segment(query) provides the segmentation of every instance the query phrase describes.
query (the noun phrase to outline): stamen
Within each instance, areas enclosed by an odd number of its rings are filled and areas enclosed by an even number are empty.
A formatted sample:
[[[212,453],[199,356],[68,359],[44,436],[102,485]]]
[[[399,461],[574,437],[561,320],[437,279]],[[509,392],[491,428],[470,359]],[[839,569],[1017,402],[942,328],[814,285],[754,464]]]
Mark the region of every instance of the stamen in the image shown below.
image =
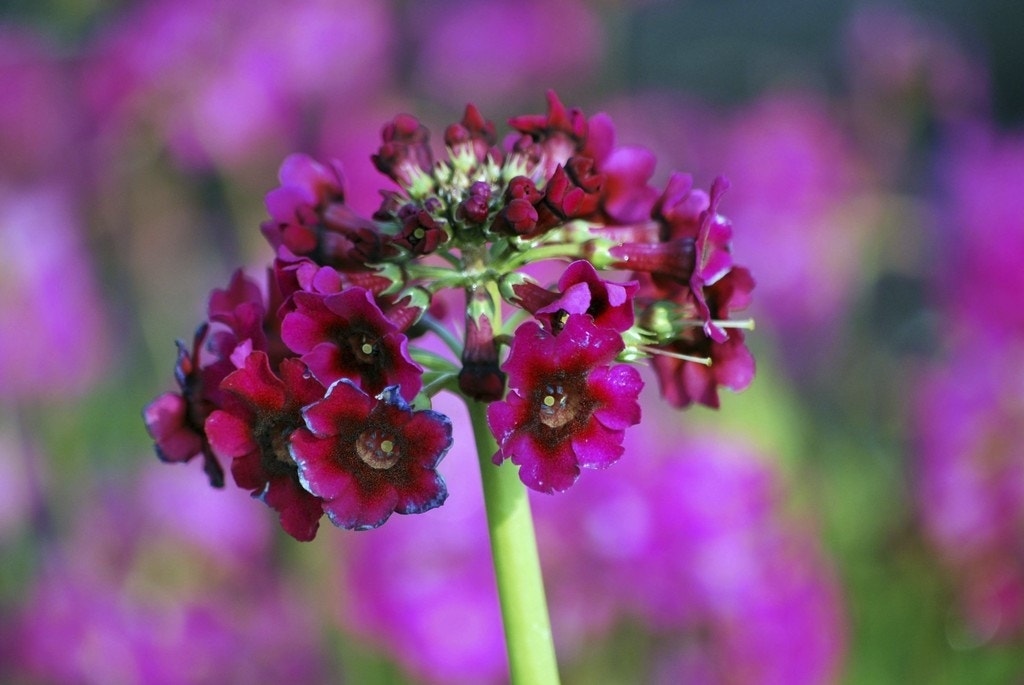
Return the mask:
[[[723,329],[738,329],[755,330],[755,320],[752,318],[737,320],[723,320],[711,319],[710,322]],[[704,322],[699,320],[690,320],[683,322],[683,324],[698,327],[704,326]]]
[[[700,364],[710,367],[712,364],[712,359],[709,357],[699,357],[672,352],[662,349],[643,345],[638,347],[639,350],[652,355],[658,355]]]

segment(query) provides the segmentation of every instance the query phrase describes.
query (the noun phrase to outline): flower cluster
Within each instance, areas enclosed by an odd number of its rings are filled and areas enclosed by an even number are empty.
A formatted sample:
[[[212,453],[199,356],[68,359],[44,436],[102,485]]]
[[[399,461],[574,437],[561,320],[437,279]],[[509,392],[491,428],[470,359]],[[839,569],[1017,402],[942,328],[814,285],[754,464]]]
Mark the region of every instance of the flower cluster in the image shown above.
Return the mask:
[[[742,338],[751,321],[729,318],[747,306],[754,283],[747,269],[732,264],[730,224],[717,210],[728,183],[719,178],[708,193],[694,189],[689,175],[674,174],[662,193],[649,184],[655,160],[648,150],[616,145],[612,121],[602,113],[588,118],[548,94],[548,113],[510,118],[513,133],[499,146],[495,126],[470,103],[461,121],[444,129],[445,158],[437,161],[426,126],[406,113],[385,124],[373,165],[395,183],[373,216],[361,216],[347,202],[343,169],[296,153],[280,167],[280,186],[267,195],[269,218],[260,228],[276,254],[264,289],[241,272],[210,296],[208,319],[198,330],[190,348],[180,342],[176,376],[180,390],[159,396],[144,410],[146,423],[163,461],[180,462],[201,455],[212,484],[223,485],[225,460],[236,482],[279,512],[284,529],[299,540],[312,539],[323,512],[338,526],[359,530],[379,526],[393,513],[419,513],[443,504],[448,491],[436,468],[452,444],[450,419],[430,409],[431,398],[445,389],[484,404],[497,447],[493,462],[513,461],[525,485],[542,492],[565,491],[584,468],[605,468],[622,456],[624,430],[640,422],[638,361],[651,360],[664,396],[673,406],[718,405],[718,386],[739,390],[751,382],[754,364]],[[538,283],[523,270],[538,261],[568,264],[555,284]],[[465,317],[450,321],[451,301],[438,295],[449,290],[465,293]],[[452,355],[439,354],[429,333],[446,344]]]

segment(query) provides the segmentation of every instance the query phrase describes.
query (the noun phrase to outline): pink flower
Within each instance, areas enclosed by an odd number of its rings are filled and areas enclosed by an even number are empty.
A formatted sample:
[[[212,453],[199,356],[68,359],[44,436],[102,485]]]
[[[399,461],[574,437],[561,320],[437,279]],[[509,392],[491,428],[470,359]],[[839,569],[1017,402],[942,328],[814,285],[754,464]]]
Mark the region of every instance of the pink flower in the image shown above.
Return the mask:
[[[640,421],[640,408],[637,400],[642,384],[638,372],[631,366],[611,364],[623,347],[622,338],[615,331],[599,328],[585,315],[573,314],[568,317],[558,336],[547,332],[534,322],[528,322],[517,328],[505,367],[511,390],[505,400],[488,406],[488,421],[500,447],[493,460],[497,465],[507,458],[520,467],[519,477],[527,486],[542,492],[564,491],[576,481],[582,468],[605,468],[621,457],[624,430]]]
[[[306,427],[296,431],[291,440],[291,451],[302,485],[312,494],[324,500],[324,510],[336,526],[350,529],[363,530],[380,526],[394,513],[407,514],[421,513],[442,505],[447,496],[447,488],[436,468],[452,444],[451,422],[446,416],[429,410],[412,411],[395,386],[387,387],[374,399],[346,379],[334,383],[323,399],[303,409]]]

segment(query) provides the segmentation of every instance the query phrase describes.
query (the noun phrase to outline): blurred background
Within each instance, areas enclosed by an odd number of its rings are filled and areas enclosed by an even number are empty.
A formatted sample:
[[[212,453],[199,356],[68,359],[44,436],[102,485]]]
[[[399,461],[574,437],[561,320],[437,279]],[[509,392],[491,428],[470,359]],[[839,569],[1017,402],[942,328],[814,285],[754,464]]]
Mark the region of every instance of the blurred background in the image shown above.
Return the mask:
[[[754,272],[758,376],[748,392],[724,397],[722,410],[672,411],[645,389],[643,423],[627,433],[627,455],[610,472],[588,473],[564,496],[534,498],[541,553],[565,682],[754,684],[1011,683],[1024,681],[1024,198],[1024,8],[1011,0],[886,3],[797,1],[457,0],[400,1],[6,0],[0,10],[0,620],[0,683],[502,683],[506,667],[472,442],[456,401],[437,403],[456,418],[456,446],[441,465],[452,495],[444,508],[358,535],[324,525],[315,543],[298,544],[279,530],[275,514],[235,487],[209,489],[199,463],[159,464],[140,417],[142,405],[174,385],[175,339],[190,340],[212,287],[223,287],[238,264],[257,274],[272,256],[257,229],[281,159],[295,150],[344,163],[352,206],[372,212],[384,183],[369,162],[383,123],[402,110],[416,113],[439,135],[470,100],[500,126],[511,115],[545,111],[544,90],[555,87],[565,103],[614,117],[619,142],[655,150],[658,186],[675,170],[690,171],[703,188],[719,173],[733,182],[720,208],[735,224],[734,254]]]

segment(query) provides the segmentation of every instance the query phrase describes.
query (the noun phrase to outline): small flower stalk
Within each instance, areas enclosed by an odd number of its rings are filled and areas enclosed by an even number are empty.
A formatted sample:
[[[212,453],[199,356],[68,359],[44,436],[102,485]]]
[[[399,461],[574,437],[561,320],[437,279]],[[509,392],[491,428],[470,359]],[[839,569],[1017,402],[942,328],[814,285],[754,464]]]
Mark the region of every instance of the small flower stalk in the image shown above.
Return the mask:
[[[269,217],[260,227],[274,254],[262,285],[239,270],[226,288],[211,292],[207,321],[201,324],[190,346],[180,343],[175,373],[178,389],[157,397],[143,412],[161,460],[177,463],[200,457],[212,486],[223,487],[226,475],[277,512],[284,530],[297,540],[312,540],[324,515],[337,527],[364,531],[384,524],[392,514],[419,514],[442,505],[447,495],[442,462],[452,446],[451,419],[429,408],[437,392],[455,392],[471,406],[484,469],[518,469],[514,484],[545,493],[565,492],[585,470],[606,470],[623,456],[623,433],[640,423],[641,365],[652,365],[663,398],[675,407],[719,405],[718,388],[741,390],[753,380],[754,363],[743,338],[752,321],[733,318],[748,306],[755,280],[731,258],[732,224],[718,211],[728,184],[720,178],[704,193],[684,174],[672,174],[663,190],[650,185],[655,156],[648,150],[616,145],[613,122],[603,113],[588,118],[549,92],[547,114],[515,116],[502,144],[494,124],[470,103],[461,121],[446,127],[440,155],[421,121],[404,113],[382,127],[382,143],[371,162],[393,182],[373,216],[362,216],[348,206],[342,165],[293,154],[280,166],[280,185],[265,197]],[[534,263],[561,264],[560,276],[547,283],[530,276]],[[464,313],[455,304],[445,290],[463,294]]]

